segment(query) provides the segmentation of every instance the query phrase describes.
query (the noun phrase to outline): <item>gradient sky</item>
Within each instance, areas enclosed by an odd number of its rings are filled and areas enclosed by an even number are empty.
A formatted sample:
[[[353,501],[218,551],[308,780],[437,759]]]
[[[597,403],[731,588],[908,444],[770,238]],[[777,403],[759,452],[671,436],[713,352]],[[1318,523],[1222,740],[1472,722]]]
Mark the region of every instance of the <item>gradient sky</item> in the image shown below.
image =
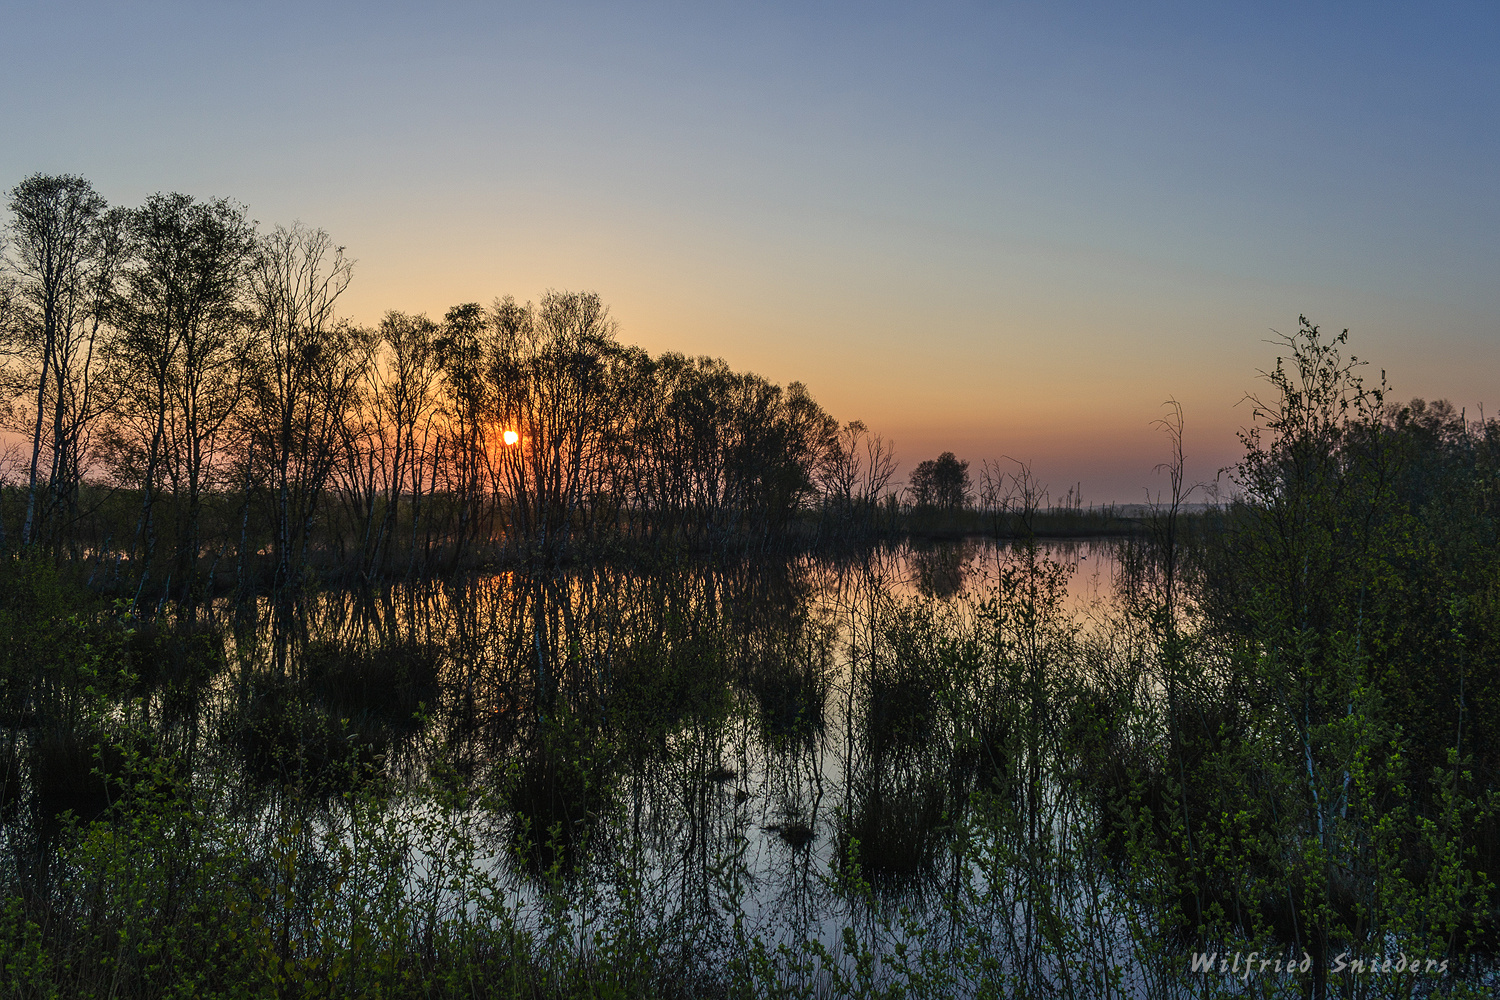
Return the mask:
[[[1240,401],[1277,357],[1271,330],[1295,331],[1299,312],[1331,329],[1350,328],[1353,352],[1388,370],[1395,393],[1500,408],[1500,5],[1252,4],[522,4],[8,3],[0,11],[0,188],[36,171],[82,173],[113,203],[134,204],[156,190],[236,198],[265,226],[298,220],[327,229],[359,261],[344,312],[364,323],[393,308],[439,316],[453,303],[593,288],[610,304],[627,343],[714,356],[782,383],[799,379],[839,419],[861,418],[895,442],[905,470],[947,448],[974,463],[1003,456],[1028,460],[1056,494],[1081,481],[1086,501],[1138,501],[1162,486],[1166,441],[1151,425],[1169,395],[1184,403],[1191,478],[1210,479],[1239,453],[1234,432],[1252,418]]]

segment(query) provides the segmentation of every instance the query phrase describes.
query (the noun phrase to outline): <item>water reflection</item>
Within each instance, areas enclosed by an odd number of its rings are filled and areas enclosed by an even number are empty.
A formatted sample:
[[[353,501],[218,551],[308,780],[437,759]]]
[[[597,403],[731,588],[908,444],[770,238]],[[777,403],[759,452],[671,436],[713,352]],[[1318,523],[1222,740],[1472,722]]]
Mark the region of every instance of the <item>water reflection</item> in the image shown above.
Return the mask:
[[[905,553],[911,579],[918,593],[925,597],[944,599],[952,598],[961,592],[979,544],[969,538],[956,541],[913,544]]]
[[[933,660],[934,634],[919,634],[920,614],[904,622],[894,602],[909,594],[942,601],[989,586],[1008,553],[975,540],[916,549],[881,551],[845,565],[816,561],[745,565],[643,575],[599,568],[554,579],[499,576],[370,594],[328,593],[308,613],[296,680],[328,717],[369,738],[370,756],[392,767],[411,755],[496,790],[514,813],[516,838],[562,849],[537,855],[539,864],[573,859],[573,847],[629,799],[637,827],[650,815],[659,849],[685,837],[688,847],[702,848],[714,810],[747,817],[773,849],[843,857],[852,841],[862,844],[871,873],[904,885],[931,869],[944,823],[976,780],[995,781],[971,760],[960,760],[942,731],[938,699],[944,680],[915,668]],[[1064,566],[1109,565],[1108,547],[1071,543],[1045,552]],[[420,714],[426,730],[421,746],[402,740]],[[1100,595],[1083,587],[1067,603],[1079,607]]]
[[[735,904],[775,933],[815,933],[840,905],[838,876],[858,875],[882,896],[919,902],[954,873],[954,839],[976,790],[1040,809],[1031,747],[994,706],[1026,696],[1028,676],[957,677],[951,636],[1002,624],[958,624],[975,606],[959,598],[997,595],[1026,558],[1052,564],[1070,613],[1106,597],[1114,554],[1107,543],[1070,542],[1030,552],[968,540],[931,546],[871,550],[845,559],[685,566],[663,574],[596,566],[553,577],[500,574],[366,590],[337,590],[212,609],[188,634],[138,635],[157,665],[139,678],[148,721],[202,773],[233,777],[235,809],[253,816],[290,796],[330,811],[353,789],[377,787],[389,797],[431,781],[495,821],[497,863],[518,888],[555,876],[586,880],[624,859],[670,899],[673,913],[720,916],[727,871],[747,890]]]

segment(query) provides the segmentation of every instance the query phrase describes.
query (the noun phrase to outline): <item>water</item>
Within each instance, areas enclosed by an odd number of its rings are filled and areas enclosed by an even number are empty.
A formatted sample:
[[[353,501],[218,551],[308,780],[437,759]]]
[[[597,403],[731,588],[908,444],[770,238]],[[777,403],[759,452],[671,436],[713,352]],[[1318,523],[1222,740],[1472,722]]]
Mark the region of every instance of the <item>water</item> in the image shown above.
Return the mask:
[[[519,901],[533,897],[548,870],[600,887],[625,858],[657,893],[674,890],[667,912],[722,910],[730,876],[740,880],[734,904],[757,931],[777,939],[810,935],[831,942],[851,903],[839,884],[855,862],[876,897],[908,906],[929,907],[954,877],[953,833],[973,790],[995,784],[990,763],[955,751],[939,680],[906,669],[892,640],[932,644],[945,624],[959,629],[1024,561],[1025,553],[978,539],[930,546],[877,549],[843,561],[807,559],[650,575],[598,567],[540,581],[506,573],[366,592],[332,591],[290,609],[263,603],[226,638],[229,663],[203,713],[218,720],[213,748],[232,770],[261,779],[262,795],[293,778],[305,788],[343,747],[406,788],[436,777],[495,796],[476,810],[492,841],[491,861]],[[1108,616],[1118,562],[1115,541],[1044,544],[1035,556],[1062,586],[1054,605],[1058,622],[1082,632]],[[314,720],[279,730],[266,716],[294,708]]]
[[[1192,906],[1244,897],[1275,920],[1281,902],[1255,872],[1185,869],[1173,817],[1184,796],[1165,769],[1161,616],[1150,616],[1150,575],[1130,543],[1073,541],[1030,548],[970,542],[874,549],[839,558],[684,565],[665,573],[601,565],[543,578],[504,573],[362,590],[334,590],[209,609],[191,633],[142,626],[129,690],[111,690],[112,712],[131,716],[193,768],[193,808],[207,818],[206,836],[283,906],[284,919],[340,946],[359,930],[340,915],[378,896],[385,927],[430,929],[458,919],[525,932],[525,953],[587,955],[595,948],[677,956],[668,963],[718,983],[729,966],[755,956],[754,984],[801,984],[811,995],[845,992],[848,978],[875,967],[882,982],[952,996],[981,981],[1020,994],[1180,996]],[[41,730],[20,732],[11,759],[31,762],[25,798],[41,810],[49,774],[97,782],[89,747],[98,727],[69,748]],[[56,832],[26,833],[28,810],[10,809],[4,834],[17,855],[55,856]],[[1218,925],[1213,949],[1281,947],[1285,934]]]
[[[142,682],[141,714],[160,742],[192,761],[201,804],[246,843],[297,844],[286,885],[331,893],[350,855],[382,842],[410,897],[454,913],[498,913],[545,938],[566,924],[573,948],[590,947],[582,929],[629,916],[713,967],[756,943],[806,956],[807,941],[821,943],[839,968],[847,930],[886,957],[939,945],[950,955],[977,932],[1027,981],[1068,976],[1056,940],[1043,941],[1040,895],[1053,923],[1089,935],[1096,950],[1127,948],[1108,886],[1091,842],[1092,807],[1059,780],[1068,700],[1055,697],[1085,658],[1078,651],[1111,628],[1118,542],[1069,541],[1028,549],[971,540],[941,545],[871,549],[845,558],[698,565],[653,574],[600,565],[546,578],[501,573],[214,607],[197,629],[223,656],[196,673],[162,665]]]

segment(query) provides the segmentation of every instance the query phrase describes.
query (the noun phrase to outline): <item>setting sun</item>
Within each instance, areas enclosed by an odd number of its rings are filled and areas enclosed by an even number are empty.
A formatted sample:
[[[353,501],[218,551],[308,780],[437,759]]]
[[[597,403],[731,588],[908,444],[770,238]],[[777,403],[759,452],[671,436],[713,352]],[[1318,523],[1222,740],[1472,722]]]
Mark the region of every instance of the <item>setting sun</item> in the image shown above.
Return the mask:
[[[517,432],[513,430],[506,430],[503,434],[503,440],[506,445],[514,445],[518,443],[519,437]]]

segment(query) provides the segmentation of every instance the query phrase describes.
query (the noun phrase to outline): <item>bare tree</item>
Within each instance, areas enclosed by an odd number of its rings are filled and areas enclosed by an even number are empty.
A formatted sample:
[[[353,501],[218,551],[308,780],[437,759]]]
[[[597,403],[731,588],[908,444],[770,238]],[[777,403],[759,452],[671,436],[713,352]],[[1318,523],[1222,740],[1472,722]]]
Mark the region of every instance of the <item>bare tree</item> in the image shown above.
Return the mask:
[[[319,502],[340,455],[348,410],[357,395],[372,345],[366,334],[336,320],[335,304],[352,277],[352,263],[324,231],[297,226],[279,227],[262,241],[250,273],[262,365],[253,382],[254,405],[249,427],[268,496],[278,585],[292,584],[300,579]]]
[[[868,430],[863,421],[855,420],[847,423],[840,429],[832,448],[828,452],[821,469],[820,486],[825,504],[842,511],[852,507],[860,484],[863,478],[863,440]]]
[[[880,434],[871,434],[863,421],[855,420],[845,424],[827,447],[822,466],[821,487],[825,509],[829,509],[844,528],[855,530],[873,529],[880,500],[898,467],[893,448]]]
[[[893,444],[886,441],[879,433],[872,433],[865,438],[864,478],[861,490],[863,500],[870,506],[878,504],[899,467],[899,463],[896,458]]]
[[[348,421],[345,459],[342,470],[347,492],[356,506],[360,532],[360,571],[369,579],[384,567],[404,497],[410,494],[414,523],[418,499],[425,486],[424,469],[430,464],[438,405],[438,326],[423,315],[413,316],[393,311],[386,314],[379,327],[374,355],[364,373],[364,387],[356,402],[362,404],[358,418]]]

